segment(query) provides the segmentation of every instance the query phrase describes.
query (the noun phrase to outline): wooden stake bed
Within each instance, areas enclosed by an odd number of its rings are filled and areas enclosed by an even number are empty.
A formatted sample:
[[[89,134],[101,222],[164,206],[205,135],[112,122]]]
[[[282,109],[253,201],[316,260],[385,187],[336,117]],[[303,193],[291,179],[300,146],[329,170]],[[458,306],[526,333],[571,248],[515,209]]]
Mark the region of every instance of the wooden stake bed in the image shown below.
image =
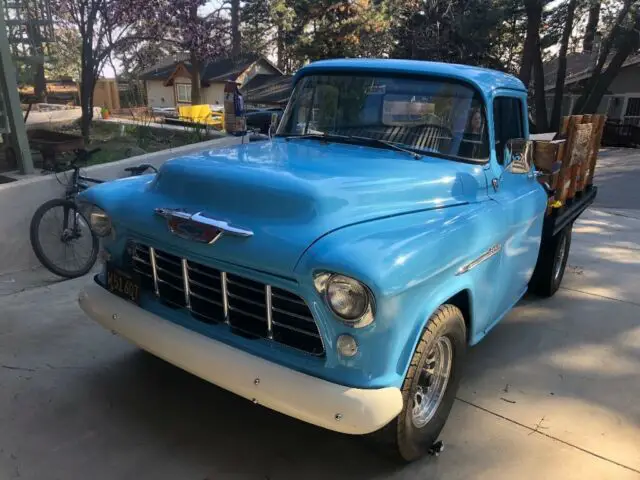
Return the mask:
[[[560,208],[556,208],[552,209],[551,213],[546,215],[543,225],[543,238],[547,238],[555,235],[570,223],[576,220],[588,206],[592,204],[597,194],[597,186],[591,185],[581,192],[566,205]]]
[[[536,168],[544,174],[538,179],[550,189],[549,202],[547,209],[543,235],[554,235],[580,215],[594,200],[598,190],[593,184],[593,178],[606,117],[605,115],[576,115],[563,118],[560,131],[552,141],[534,141],[534,161]]]

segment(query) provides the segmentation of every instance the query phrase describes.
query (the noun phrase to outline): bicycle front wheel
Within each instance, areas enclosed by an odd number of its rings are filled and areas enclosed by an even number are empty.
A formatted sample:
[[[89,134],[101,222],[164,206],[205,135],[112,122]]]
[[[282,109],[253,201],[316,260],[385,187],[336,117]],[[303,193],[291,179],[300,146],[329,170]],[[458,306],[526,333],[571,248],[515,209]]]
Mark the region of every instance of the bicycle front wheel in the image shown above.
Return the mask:
[[[53,199],[40,206],[36,211],[31,221],[30,230],[30,241],[35,254],[41,263],[51,272],[64,278],[76,278],[89,272],[95,263],[99,247],[99,239],[92,231],[88,222],[78,209],[77,205],[73,201],[62,199]]]

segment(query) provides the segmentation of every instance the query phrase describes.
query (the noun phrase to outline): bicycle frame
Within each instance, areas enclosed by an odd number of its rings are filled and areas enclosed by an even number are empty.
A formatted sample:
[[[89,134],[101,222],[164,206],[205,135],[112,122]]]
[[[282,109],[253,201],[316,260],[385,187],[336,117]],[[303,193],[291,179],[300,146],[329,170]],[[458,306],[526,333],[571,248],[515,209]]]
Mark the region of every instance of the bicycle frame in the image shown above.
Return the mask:
[[[91,186],[87,182],[95,184],[105,183],[103,180],[97,179],[90,177],[84,176],[80,174],[80,167],[74,164],[73,169],[72,179],[65,193],[65,198],[70,200],[74,200],[77,194],[89,188]]]

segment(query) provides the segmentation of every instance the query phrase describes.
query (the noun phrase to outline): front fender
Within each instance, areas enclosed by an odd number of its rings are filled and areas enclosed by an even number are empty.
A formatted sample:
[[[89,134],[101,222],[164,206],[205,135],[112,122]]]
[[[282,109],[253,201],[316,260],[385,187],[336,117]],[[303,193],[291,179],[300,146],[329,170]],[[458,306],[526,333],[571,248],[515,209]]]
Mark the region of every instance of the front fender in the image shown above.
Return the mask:
[[[111,216],[121,216],[127,214],[127,210],[130,206],[128,203],[132,195],[138,194],[146,190],[151,184],[155,178],[155,174],[147,174],[116,179],[93,186],[78,195],[78,200],[82,202],[92,203],[109,212]]]
[[[319,313],[329,333],[328,348],[333,348],[332,341],[342,332],[355,336],[360,348],[356,359],[343,360],[334,352],[339,362],[366,372],[369,388],[387,385],[401,386],[412,353],[423,329],[432,313],[446,300],[462,291],[469,291],[471,313],[469,338],[474,337],[475,318],[488,315],[487,302],[478,302],[477,298],[487,294],[491,284],[483,279],[498,273],[499,257],[493,258],[467,273],[458,275],[460,268],[478,257],[497,241],[497,232],[486,223],[487,215],[494,213],[495,202],[488,201],[480,203],[456,206],[398,216],[356,225],[332,232],[315,242],[303,255],[296,268],[296,276],[309,279],[315,272],[328,271],[349,275],[365,283],[372,291],[376,304],[375,321],[370,326],[360,329],[347,328],[325,308]],[[322,299],[318,295],[314,303],[323,305]]]
[[[77,198],[79,202],[95,205],[107,212],[111,219],[116,234],[101,239],[101,246],[111,254],[111,261],[116,264],[120,264],[124,258],[118,254],[124,252],[129,233],[128,226],[131,222],[130,217],[133,202],[139,201],[140,195],[147,190],[155,178],[155,174],[142,175],[127,177],[98,184],[79,194]]]

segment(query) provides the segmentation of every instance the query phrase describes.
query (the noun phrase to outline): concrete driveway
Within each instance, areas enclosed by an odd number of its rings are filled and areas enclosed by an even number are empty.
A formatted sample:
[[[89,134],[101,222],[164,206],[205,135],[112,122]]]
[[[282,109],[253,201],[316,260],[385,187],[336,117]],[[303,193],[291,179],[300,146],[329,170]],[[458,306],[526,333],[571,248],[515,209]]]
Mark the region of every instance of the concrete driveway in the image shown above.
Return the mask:
[[[296,421],[254,405],[140,351],[88,320],[76,306],[77,293],[86,279],[58,283],[0,297],[0,479],[166,479],[197,480],[226,478],[269,479],[331,478],[530,479],[640,479],[640,196],[640,155],[636,152],[605,152],[597,176],[601,189],[597,204],[576,223],[568,269],[561,291],[550,300],[527,298],[471,353],[467,372],[450,419],[442,435],[446,448],[441,456],[401,467],[372,452],[362,439],[338,435]]]

